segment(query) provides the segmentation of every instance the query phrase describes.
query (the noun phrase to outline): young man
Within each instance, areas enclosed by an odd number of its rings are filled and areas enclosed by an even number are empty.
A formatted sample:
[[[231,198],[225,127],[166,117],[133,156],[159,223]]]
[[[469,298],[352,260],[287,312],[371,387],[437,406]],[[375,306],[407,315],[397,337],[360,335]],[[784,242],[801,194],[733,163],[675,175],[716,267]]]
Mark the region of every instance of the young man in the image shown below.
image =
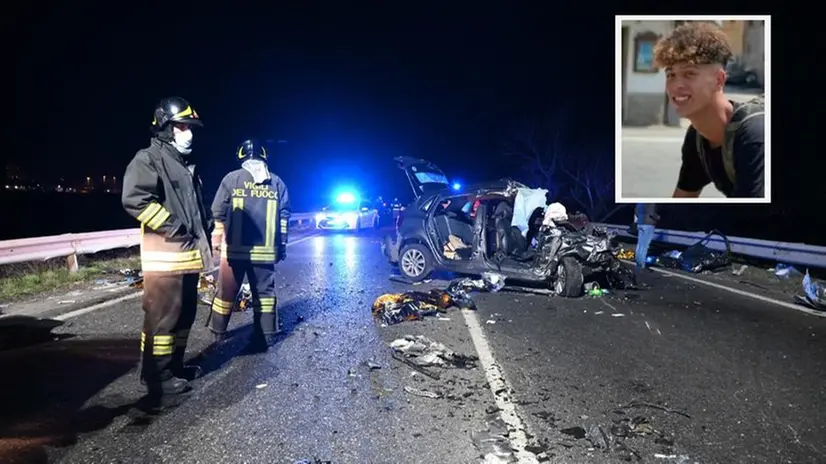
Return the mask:
[[[713,24],[702,22],[691,22],[679,26],[668,36],[659,41],[654,48],[654,59],[657,67],[665,69],[667,94],[678,114],[691,122],[682,147],[682,165],[673,198],[697,198],[708,184],[713,183],[718,190],[729,198],[764,198],[764,109],[762,96],[745,103],[735,103],[727,99],[723,92],[726,79],[725,65],[733,55],[725,34]]]

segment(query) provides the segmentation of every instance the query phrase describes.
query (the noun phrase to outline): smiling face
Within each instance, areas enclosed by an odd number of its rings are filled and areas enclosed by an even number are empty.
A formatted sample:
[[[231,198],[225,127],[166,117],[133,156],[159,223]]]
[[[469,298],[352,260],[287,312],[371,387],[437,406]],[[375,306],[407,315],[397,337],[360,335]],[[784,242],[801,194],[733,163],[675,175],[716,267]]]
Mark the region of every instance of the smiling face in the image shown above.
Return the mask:
[[[666,92],[675,107],[678,114],[683,117],[690,117],[708,107],[714,100],[717,93],[722,92],[726,79],[726,72],[720,64],[685,64],[679,63],[666,68]]]

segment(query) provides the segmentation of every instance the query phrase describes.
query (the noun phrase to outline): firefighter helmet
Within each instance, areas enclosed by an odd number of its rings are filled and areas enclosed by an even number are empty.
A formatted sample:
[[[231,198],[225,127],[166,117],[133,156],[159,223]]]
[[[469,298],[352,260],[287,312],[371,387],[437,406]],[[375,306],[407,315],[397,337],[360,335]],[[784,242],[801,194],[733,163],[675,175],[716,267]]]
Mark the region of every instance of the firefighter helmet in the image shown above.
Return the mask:
[[[252,139],[248,139],[241,143],[236,153],[237,157],[239,161],[244,161],[255,158],[266,161],[267,159],[267,152],[263,145],[257,141]]]
[[[204,126],[198,114],[187,101],[179,97],[169,97],[161,101],[155,109],[152,127],[155,131],[161,131],[170,123],[181,123],[202,126]]]

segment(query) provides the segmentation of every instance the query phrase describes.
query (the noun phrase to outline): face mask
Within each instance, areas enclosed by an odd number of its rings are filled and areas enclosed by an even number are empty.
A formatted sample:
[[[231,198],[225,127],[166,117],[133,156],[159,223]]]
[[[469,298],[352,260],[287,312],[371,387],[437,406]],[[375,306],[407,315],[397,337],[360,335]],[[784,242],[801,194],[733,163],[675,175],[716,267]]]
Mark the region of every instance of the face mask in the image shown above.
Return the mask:
[[[174,138],[172,142],[173,146],[182,154],[189,154],[191,151],[191,147],[193,136],[192,132],[188,129],[184,130],[180,130],[177,127],[173,129],[173,134]]]

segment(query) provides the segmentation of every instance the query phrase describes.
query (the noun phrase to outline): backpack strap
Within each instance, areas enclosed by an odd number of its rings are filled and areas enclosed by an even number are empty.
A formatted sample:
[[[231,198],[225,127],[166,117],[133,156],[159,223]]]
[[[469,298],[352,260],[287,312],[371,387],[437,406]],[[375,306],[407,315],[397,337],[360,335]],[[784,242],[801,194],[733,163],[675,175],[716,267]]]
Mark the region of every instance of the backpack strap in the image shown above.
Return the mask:
[[[724,136],[724,142],[721,149],[723,166],[731,183],[735,184],[736,175],[734,163],[733,145],[737,130],[741,127],[744,122],[754,117],[765,114],[765,106],[764,93],[759,96],[746,102],[738,104],[735,102],[732,117],[725,129]]]

